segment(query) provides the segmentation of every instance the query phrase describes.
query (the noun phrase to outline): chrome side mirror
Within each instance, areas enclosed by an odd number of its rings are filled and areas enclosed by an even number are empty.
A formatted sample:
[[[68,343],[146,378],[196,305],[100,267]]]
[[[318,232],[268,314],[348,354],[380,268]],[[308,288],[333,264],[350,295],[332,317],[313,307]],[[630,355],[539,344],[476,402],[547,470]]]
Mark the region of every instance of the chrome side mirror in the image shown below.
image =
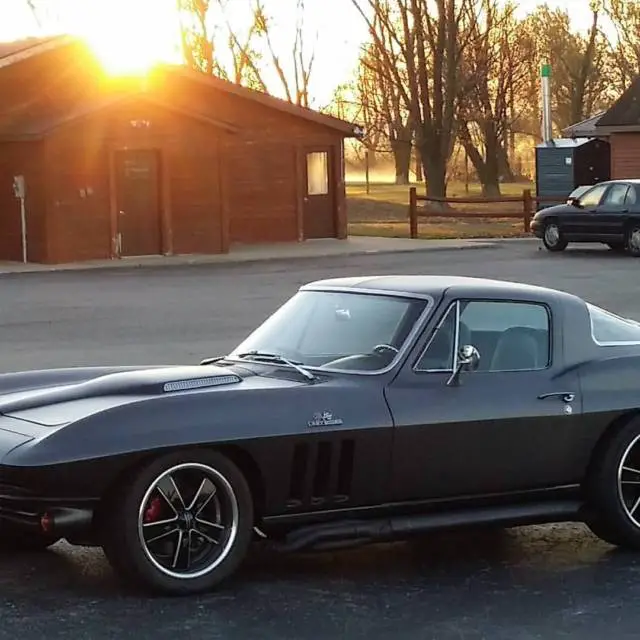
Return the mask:
[[[477,349],[472,345],[464,345],[458,350],[457,363],[457,367],[447,382],[447,386],[458,386],[460,383],[460,376],[462,372],[472,372],[478,369],[480,361],[480,355]]]

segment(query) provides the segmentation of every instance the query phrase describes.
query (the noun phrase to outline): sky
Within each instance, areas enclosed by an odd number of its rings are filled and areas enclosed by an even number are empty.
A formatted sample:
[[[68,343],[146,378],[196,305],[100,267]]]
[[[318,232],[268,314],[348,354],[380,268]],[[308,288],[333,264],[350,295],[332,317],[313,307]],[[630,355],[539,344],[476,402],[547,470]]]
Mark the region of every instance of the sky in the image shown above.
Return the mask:
[[[113,46],[117,43],[140,38],[140,34],[146,34],[145,50],[149,56],[165,58],[172,56],[170,42],[176,42],[175,0],[33,0],[39,6],[42,25],[38,25],[28,7],[27,0],[0,0],[0,41],[58,32],[79,33],[86,36],[116,61],[117,55],[124,47]],[[315,107],[322,107],[329,103],[335,88],[350,78],[356,65],[359,46],[366,36],[365,24],[349,0],[306,0],[307,12],[306,21],[309,44],[316,43],[316,57],[311,91]],[[282,53],[289,51],[295,23],[295,0],[264,0],[274,20],[274,36],[278,36]],[[587,0],[547,0],[548,5],[558,6],[569,11],[575,28],[579,30],[588,29],[591,19]],[[248,0],[230,0],[234,9],[231,20],[242,24]],[[531,10],[544,0],[530,0],[521,6],[521,13]],[[128,27],[118,17],[123,15],[129,15]],[[140,24],[148,27],[140,29]]]

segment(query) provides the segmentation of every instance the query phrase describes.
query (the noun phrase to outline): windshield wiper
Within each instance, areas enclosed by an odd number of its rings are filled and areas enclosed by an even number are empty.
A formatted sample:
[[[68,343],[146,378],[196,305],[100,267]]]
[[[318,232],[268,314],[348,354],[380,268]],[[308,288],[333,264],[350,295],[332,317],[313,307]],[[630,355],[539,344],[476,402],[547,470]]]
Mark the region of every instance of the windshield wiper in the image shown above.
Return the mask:
[[[238,358],[243,359],[251,358],[257,360],[263,360],[272,362],[285,364],[292,367],[307,379],[313,381],[317,380],[316,376],[307,370],[299,363],[291,360],[279,354],[264,352],[256,350],[236,355]]]

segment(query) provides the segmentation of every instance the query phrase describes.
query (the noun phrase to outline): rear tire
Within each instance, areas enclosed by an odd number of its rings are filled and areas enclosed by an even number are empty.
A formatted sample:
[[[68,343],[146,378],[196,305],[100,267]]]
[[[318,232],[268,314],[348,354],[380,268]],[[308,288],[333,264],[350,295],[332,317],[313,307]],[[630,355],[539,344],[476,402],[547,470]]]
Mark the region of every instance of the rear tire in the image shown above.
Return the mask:
[[[551,220],[546,223],[544,227],[542,240],[546,249],[551,252],[558,252],[562,251],[567,247],[568,243],[564,238],[561,232],[557,221]]]
[[[15,530],[9,527],[5,528],[0,528],[0,554],[21,552],[19,553],[28,553],[44,551],[58,542],[60,538],[43,534],[26,531]]]
[[[634,418],[610,438],[604,450],[596,461],[587,482],[587,499],[592,515],[586,522],[589,527],[596,536],[613,545],[632,550],[640,550],[640,418]]]
[[[210,590],[235,572],[245,557],[252,539],[254,514],[252,497],[248,484],[240,470],[229,459],[215,451],[192,450],[165,455],[145,466],[128,482],[115,489],[106,501],[102,512],[106,530],[103,547],[107,559],[121,577],[149,590],[171,596],[189,595]]]
[[[634,223],[627,228],[625,235],[625,246],[628,253],[633,257],[640,257],[640,224]]]

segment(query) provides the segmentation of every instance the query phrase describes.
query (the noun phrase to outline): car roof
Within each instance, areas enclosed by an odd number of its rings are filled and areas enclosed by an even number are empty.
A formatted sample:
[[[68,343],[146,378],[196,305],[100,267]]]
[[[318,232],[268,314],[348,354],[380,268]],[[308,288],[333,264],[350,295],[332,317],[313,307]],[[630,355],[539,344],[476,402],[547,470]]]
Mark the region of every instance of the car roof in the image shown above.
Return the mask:
[[[640,184],[640,178],[625,178],[623,179],[615,179],[604,181],[591,185],[582,185],[580,186],[592,187],[600,185],[607,185],[620,183],[627,184],[631,183],[632,184]]]
[[[455,295],[494,296],[504,297],[508,294],[530,296],[537,298],[563,298],[580,299],[572,294],[544,287],[522,283],[502,280],[462,276],[434,275],[385,275],[383,276],[369,276],[334,278],[315,281],[307,284],[301,289],[351,289],[355,292],[360,291],[395,294],[401,294],[419,297],[442,295],[447,290]]]

